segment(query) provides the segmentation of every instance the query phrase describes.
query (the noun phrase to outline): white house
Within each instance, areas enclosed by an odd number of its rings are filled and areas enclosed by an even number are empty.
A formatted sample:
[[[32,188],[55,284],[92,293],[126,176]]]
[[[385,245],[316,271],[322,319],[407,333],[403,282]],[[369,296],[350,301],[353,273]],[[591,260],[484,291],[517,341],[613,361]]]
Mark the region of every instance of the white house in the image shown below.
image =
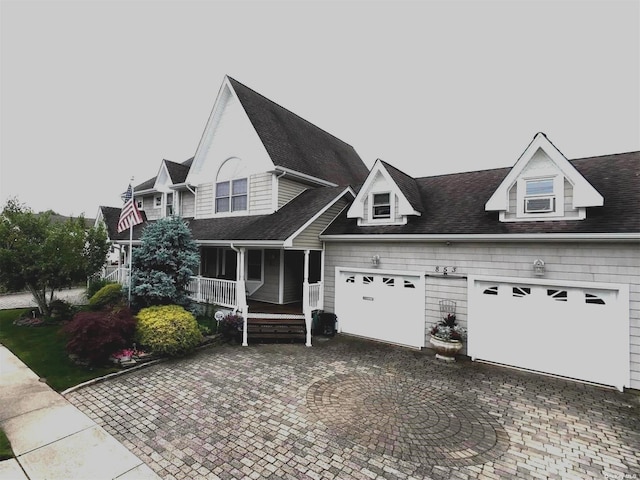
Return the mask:
[[[420,349],[428,346],[428,328],[440,319],[439,301],[455,301],[457,319],[469,330],[466,352],[471,358],[622,388],[640,389],[640,151],[568,161],[543,133],[537,133],[522,155],[507,168],[414,179],[380,159],[369,170],[352,147],[233,79],[226,76],[194,157],[180,164],[164,160],[156,176],[135,187],[135,197],[148,222],[169,215],[180,215],[187,221],[201,250],[200,270],[192,282],[193,296],[241,310],[246,318],[245,344],[252,339],[251,325],[278,315],[301,322],[310,346],[311,311],[320,308],[337,314],[340,332]],[[107,225],[111,240],[126,246],[129,233],[116,234],[118,208],[101,207],[99,219]],[[134,228],[134,244],[145,225]]]

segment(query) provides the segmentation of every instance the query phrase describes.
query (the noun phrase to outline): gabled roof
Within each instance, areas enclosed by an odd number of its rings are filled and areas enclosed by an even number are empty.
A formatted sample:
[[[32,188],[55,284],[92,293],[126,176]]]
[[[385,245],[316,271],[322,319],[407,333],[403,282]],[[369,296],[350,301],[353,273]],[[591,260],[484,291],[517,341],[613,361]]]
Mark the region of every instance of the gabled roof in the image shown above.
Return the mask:
[[[340,187],[324,187],[307,189],[273,214],[267,215],[244,216],[186,220],[191,230],[194,240],[202,242],[213,241],[237,242],[250,241],[256,244],[263,242],[283,242],[288,239],[313,218],[320,211],[350,190]],[[101,207],[110,239],[124,241],[129,239],[129,231],[118,233],[116,228],[120,213],[120,209],[111,207]],[[135,226],[133,234],[134,240],[139,240],[143,227],[147,224],[146,220],[145,223]]]
[[[573,186],[573,207],[582,207],[601,206],[603,202],[603,197],[571,164],[561,152],[551,142],[544,133],[538,132],[508,174],[487,202],[485,206],[487,211],[507,211],[509,189],[516,181],[536,153],[541,150],[549,157],[556,167]]]
[[[551,233],[568,234],[640,234],[640,152],[628,153],[587,158],[571,161],[571,166],[605,198],[605,206],[590,208],[585,220],[573,221],[499,222],[498,213],[485,211],[484,205],[498,187],[510,173],[511,169],[507,168],[420,178],[416,180],[424,211],[421,217],[410,217],[405,225],[358,226],[357,219],[347,218],[345,211],[329,226],[321,237],[328,241],[331,236],[358,235],[500,235],[507,239],[510,234],[547,234]]]
[[[188,173],[191,165],[193,161],[193,156],[192,158],[182,163],[178,163],[167,160],[164,160],[164,162],[170,177],[173,184],[180,184],[185,182]]]
[[[399,211],[401,215],[420,215],[424,209],[417,185],[416,180],[398,169],[378,158],[373,166],[368,176],[363,184],[359,189],[355,201],[349,209],[347,213],[349,217],[359,218],[363,218],[365,198],[378,175],[382,175],[388,184],[395,185],[399,200]]]
[[[423,206],[418,187],[415,179],[392,165],[380,160],[385,167],[392,178],[414,210],[418,212],[423,212]]]
[[[275,166],[279,166],[317,178],[326,180],[337,185],[352,185],[362,182],[367,175],[368,169],[359,156],[351,146],[230,77],[227,77],[252,124]]]
[[[162,161],[167,170],[173,184],[179,184],[184,182],[191,166],[193,162],[193,157],[181,163],[170,161],[165,159]],[[149,179],[134,187],[134,192],[136,192],[154,189],[158,176]]]

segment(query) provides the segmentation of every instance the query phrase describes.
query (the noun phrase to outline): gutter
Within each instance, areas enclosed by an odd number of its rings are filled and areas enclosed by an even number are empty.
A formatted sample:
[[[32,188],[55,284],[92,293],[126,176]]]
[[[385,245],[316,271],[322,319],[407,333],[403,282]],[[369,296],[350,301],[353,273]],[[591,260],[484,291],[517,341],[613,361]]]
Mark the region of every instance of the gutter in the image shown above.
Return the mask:
[[[299,179],[311,183],[318,185],[333,187],[339,186],[337,184],[309,175],[284,167],[280,166],[275,166],[275,169],[268,172],[269,173],[277,173],[282,172]]]
[[[640,241],[640,233],[557,233],[545,233],[541,234],[339,234],[335,235],[329,234],[322,234],[318,237],[325,242],[354,242],[367,241],[390,242],[515,242],[564,242],[581,241],[604,242],[625,242]]]

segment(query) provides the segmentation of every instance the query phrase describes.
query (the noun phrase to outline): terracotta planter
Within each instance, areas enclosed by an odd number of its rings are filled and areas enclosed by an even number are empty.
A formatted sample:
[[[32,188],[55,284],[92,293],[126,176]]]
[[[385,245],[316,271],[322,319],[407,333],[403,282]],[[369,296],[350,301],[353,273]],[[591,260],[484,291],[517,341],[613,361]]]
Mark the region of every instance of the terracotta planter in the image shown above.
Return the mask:
[[[461,341],[455,340],[445,340],[432,336],[430,338],[430,343],[435,351],[436,353],[436,358],[444,361],[451,362],[455,362],[455,355],[461,350],[463,345]]]

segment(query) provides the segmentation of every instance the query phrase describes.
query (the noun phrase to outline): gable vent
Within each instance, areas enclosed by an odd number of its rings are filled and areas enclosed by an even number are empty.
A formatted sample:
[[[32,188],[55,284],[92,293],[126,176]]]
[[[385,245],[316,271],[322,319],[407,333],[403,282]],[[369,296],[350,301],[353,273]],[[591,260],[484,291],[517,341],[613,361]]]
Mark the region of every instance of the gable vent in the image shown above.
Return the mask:
[[[525,212],[530,213],[538,213],[551,212],[555,211],[555,196],[545,196],[543,197],[539,197],[525,198]]]

